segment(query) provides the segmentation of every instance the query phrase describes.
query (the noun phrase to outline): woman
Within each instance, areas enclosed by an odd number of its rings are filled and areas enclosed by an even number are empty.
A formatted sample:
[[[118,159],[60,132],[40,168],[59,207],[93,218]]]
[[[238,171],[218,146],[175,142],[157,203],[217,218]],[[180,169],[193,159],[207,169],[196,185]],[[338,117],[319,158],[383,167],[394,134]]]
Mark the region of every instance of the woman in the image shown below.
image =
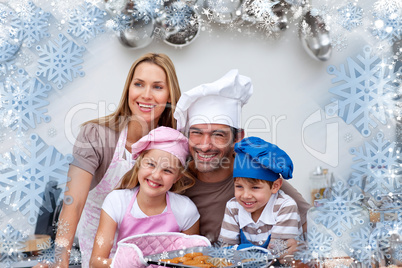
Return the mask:
[[[68,175],[71,179],[67,184],[63,206],[59,219],[57,233],[55,241],[56,247],[56,263],[62,267],[68,267],[68,253],[72,246],[76,230],[82,255],[82,267],[88,267],[94,240],[99,221],[102,204],[107,194],[115,188],[123,175],[133,166],[131,160],[131,145],[147,134],[157,126],[176,127],[176,122],[173,116],[175,106],[181,94],[174,66],[169,57],[163,54],[147,53],[134,62],[128,74],[120,102],[115,112],[107,116],[84,123],[78,136],[73,151],[74,159],[69,168]]]

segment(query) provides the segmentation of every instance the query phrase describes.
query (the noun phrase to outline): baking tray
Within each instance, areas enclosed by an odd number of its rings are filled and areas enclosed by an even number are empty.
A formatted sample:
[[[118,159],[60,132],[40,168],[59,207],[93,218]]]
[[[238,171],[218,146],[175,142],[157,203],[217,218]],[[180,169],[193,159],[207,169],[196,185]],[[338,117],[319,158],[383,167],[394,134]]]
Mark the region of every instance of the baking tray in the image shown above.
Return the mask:
[[[185,265],[182,263],[174,263],[164,262],[160,259],[172,259],[176,257],[181,257],[188,253],[200,252],[211,257],[211,262],[217,267],[224,267],[229,268],[240,267],[244,268],[251,267],[268,267],[273,262],[274,258],[271,254],[259,251],[255,251],[253,252],[245,250],[240,251],[228,248],[200,247],[193,247],[184,249],[171,251],[150,255],[144,257],[145,261],[149,264],[168,267],[180,267],[195,268],[198,266]],[[232,265],[227,265],[229,261]]]

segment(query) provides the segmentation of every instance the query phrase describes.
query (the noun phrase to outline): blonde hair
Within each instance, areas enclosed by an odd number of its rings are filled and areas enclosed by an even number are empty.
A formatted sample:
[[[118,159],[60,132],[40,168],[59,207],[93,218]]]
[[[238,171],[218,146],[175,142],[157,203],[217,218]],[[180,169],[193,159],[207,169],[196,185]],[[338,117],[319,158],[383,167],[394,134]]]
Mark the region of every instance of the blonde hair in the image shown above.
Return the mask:
[[[130,85],[133,78],[136,67],[141,63],[146,62],[152,63],[162,68],[166,74],[168,87],[169,89],[171,103],[167,103],[165,108],[159,120],[158,125],[167,127],[176,128],[176,121],[173,115],[177,102],[181,95],[181,93],[177,77],[174,65],[170,58],[166,55],[162,53],[147,53],[136,60],[131,67],[128,74],[120,101],[116,111],[107,116],[91,120],[84,123],[81,125],[85,125],[89,123],[94,123],[106,126],[116,131],[121,131],[129,123],[131,116],[131,111],[129,107],[129,103],[128,98]]]
[[[132,169],[125,174],[122,178],[119,184],[116,189],[131,189],[139,185],[138,177],[138,173],[141,165],[141,162],[148,151],[143,151],[137,159]],[[192,187],[195,183],[195,179],[191,173],[180,163],[180,179],[175,183],[174,183],[169,191],[180,194],[183,193],[187,189]]]

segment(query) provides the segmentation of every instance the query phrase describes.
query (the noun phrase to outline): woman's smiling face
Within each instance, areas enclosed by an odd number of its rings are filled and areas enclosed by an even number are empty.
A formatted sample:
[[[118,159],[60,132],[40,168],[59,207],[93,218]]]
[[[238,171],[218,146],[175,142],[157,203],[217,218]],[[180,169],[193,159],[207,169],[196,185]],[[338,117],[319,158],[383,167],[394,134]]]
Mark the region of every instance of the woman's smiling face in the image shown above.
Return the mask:
[[[166,105],[170,100],[170,94],[165,71],[158,65],[148,62],[141,62],[136,68],[129,89],[129,106],[133,117],[138,117],[148,123],[154,123],[156,127],[160,117],[165,109]]]

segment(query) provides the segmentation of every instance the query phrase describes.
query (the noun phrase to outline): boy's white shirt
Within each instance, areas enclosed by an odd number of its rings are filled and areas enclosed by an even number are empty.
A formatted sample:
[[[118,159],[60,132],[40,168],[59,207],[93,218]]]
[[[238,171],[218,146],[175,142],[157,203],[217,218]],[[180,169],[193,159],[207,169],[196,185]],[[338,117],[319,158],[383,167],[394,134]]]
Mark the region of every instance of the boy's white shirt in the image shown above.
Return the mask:
[[[252,218],[251,213],[245,210],[243,206],[240,205],[239,210],[239,225],[240,229],[241,229],[250,224],[257,224],[260,222],[262,222],[267,225],[274,225],[276,222],[274,217],[273,216],[273,206],[277,198],[278,193],[272,194],[264,208],[259,218],[256,223]]]

